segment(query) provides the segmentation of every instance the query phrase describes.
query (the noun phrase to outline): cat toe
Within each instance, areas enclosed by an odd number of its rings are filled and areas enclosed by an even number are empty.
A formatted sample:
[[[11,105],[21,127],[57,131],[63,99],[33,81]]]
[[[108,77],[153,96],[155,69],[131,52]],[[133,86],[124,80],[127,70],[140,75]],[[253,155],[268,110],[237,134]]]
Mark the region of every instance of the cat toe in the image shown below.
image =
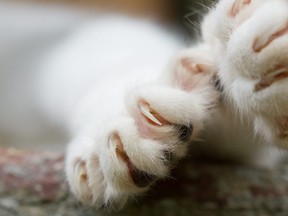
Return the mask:
[[[209,86],[211,83],[212,77],[217,73],[217,68],[211,54],[209,53],[210,51],[209,47],[203,44],[199,45],[199,46],[184,50],[180,53],[170,65],[170,70],[168,75],[169,79],[167,81],[169,85],[182,90],[189,92],[193,91],[197,89]]]
[[[210,9],[210,11],[203,21],[201,27],[202,36],[205,42],[209,44],[213,49],[217,50],[217,54],[216,58],[221,58],[224,54],[226,50],[226,46],[229,40],[231,35],[235,30],[249,19],[258,9],[262,5],[270,0],[223,0]]]

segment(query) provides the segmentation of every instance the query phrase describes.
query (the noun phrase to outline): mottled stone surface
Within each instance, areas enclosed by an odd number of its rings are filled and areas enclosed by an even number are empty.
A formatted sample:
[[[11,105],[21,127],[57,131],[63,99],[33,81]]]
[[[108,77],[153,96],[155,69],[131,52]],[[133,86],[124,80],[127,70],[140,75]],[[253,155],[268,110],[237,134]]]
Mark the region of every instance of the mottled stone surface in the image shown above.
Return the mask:
[[[12,149],[0,149],[0,216],[14,216],[18,215],[25,216],[88,216],[97,215],[101,216],[110,215],[128,216],[132,215],[143,216],[175,215],[180,216],[223,216],[249,216],[259,215],[284,216],[288,215],[288,165],[284,164],[273,170],[264,170],[232,164],[218,164],[212,163],[208,164],[192,162],[188,160],[182,162],[174,172],[172,178],[158,183],[150,193],[132,202],[121,211],[115,212],[104,210],[97,212],[80,204],[69,194],[63,171],[63,155],[58,153],[23,151]]]

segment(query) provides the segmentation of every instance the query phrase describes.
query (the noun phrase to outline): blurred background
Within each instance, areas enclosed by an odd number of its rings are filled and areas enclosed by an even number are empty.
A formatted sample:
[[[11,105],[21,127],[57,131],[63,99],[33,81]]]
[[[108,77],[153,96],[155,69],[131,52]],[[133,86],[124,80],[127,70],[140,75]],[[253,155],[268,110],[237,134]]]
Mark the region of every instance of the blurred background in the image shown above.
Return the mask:
[[[195,33],[195,31],[199,26],[199,22],[212,3],[218,0],[149,0],[142,1],[136,0],[66,0],[9,0],[9,3],[24,4],[47,6],[59,6],[63,8],[78,9],[88,12],[93,13],[114,13],[121,13],[135,16],[137,17],[152,18],[164,24],[176,23],[181,26],[186,30],[186,33]],[[8,2],[3,0],[2,0],[2,2]]]
[[[148,19],[157,23],[174,33],[174,32],[181,36],[187,44],[199,36],[199,25],[203,16],[208,10],[213,1],[209,0],[147,0],[143,1],[137,0],[8,0],[0,0],[0,115],[0,144],[5,146],[40,148],[59,149],[59,143],[66,143],[67,140],[59,139],[62,135],[57,136],[58,130],[55,131],[53,127],[43,124],[43,120],[34,109],[31,94],[31,79],[36,73],[37,63],[41,62],[46,53],[54,46],[61,43],[68,36],[84,24],[100,17],[104,14],[122,14],[140,19]],[[53,140],[48,141],[49,145],[43,145],[43,137],[45,140],[53,138]],[[66,145],[60,145],[63,151]]]

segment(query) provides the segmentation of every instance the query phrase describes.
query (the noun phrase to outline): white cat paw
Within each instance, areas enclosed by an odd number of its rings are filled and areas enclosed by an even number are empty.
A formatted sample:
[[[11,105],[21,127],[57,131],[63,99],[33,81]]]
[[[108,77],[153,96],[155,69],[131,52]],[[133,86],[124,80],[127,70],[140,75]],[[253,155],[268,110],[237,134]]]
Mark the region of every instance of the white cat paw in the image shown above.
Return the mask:
[[[218,94],[211,83],[214,77],[215,73],[211,59],[204,55],[197,55],[196,51],[180,54],[168,75],[159,78],[156,82],[146,86],[136,88],[128,93],[125,98],[126,110],[118,115],[97,123],[91,128],[82,133],[69,144],[66,167],[68,180],[73,193],[82,201],[97,207],[105,206],[114,207],[121,207],[130,197],[144,192],[159,179],[167,177],[178,160],[186,155],[190,142],[198,137],[204,126],[204,122],[209,118],[213,107],[218,103]]]
[[[288,78],[288,6],[288,2],[284,0],[277,0],[275,1],[267,1],[257,8],[251,17],[241,24],[238,28],[233,31],[227,44],[227,48],[225,56],[219,72],[229,96],[235,101],[236,109],[254,122],[256,133],[263,137],[267,142],[281,146],[288,147]]]

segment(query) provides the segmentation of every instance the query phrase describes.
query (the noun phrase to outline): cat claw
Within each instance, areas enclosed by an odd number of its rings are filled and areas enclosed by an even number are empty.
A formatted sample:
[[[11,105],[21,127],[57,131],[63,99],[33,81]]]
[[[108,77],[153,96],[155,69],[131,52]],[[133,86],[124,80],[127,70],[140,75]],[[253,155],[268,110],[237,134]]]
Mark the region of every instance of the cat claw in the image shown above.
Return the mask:
[[[260,52],[276,39],[283,36],[288,33],[288,22],[284,27],[277,31],[273,33],[270,34],[272,35],[266,34],[265,36],[265,33],[262,37],[258,37],[255,41],[253,45],[253,50],[258,53],[259,52]]]
[[[151,183],[157,179],[158,178],[154,175],[138,169],[134,165],[131,161],[129,157],[124,149],[123,143],[122,143],[121,139],[118,134],[114,134],[110,139],[109,143],[113,143],[112,145],[114,146],[117,157],[123,161],[126,165],[128,169],[129,173],[130,176],[133,182],[137,187],[142,188],[146,187],[151,184]]]
[[[195,73],[193,74],[197,74],[200,73],[204,71],[203,69],[203,65],[202,65],[195,63],[192,62],[191,59],[187,58],[185,58],[180,61],[181,63],[184,67],[185,68],[189,71]]]
[[[152,109],[148,103],[144,102],[140,102],[138,106],[141,112],[149,122],[155,125],[162,126],[167,122],[167,121],[162,118],[159,114]]]
[[[251,0],[236,0],[232,7],[232,8],[230,12],[230,16],[232,17],[236,17],[240,10],[246,6],[247,5],[251,3]]]
[[[287,78],[288,76],[288,67],[279,66],[278,69],[276,66],[275,71],[271,72],[261,79],[260,82],[256,84],[254,91],[257,92],[266,88],[272,85],[274,82],[284,78]]]

